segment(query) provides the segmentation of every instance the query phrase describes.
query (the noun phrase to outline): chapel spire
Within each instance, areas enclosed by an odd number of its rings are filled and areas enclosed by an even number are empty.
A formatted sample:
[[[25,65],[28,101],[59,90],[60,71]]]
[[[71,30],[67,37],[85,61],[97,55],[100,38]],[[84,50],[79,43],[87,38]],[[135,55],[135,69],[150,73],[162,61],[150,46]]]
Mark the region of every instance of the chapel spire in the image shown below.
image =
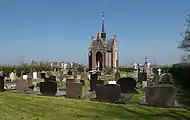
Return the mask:
[[[102,12],[102,25],[101,38],[105,40],[106,38],[105,28],[104,17],[104,12]]]

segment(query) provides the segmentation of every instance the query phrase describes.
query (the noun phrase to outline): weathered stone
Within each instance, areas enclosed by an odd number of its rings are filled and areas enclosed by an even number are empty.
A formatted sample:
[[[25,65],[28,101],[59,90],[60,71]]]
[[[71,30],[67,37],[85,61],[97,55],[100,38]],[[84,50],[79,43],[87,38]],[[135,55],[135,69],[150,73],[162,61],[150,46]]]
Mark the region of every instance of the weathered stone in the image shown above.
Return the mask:
[[[175,92],[175,87],[169,86],[155,86],[153,87],[147,87],[145,91],[146,101],[146,102],[148,105],[159,106],[174,106],[175,102],[176,93]]]
[[[168,73],[164,73],[160,75],[160,77],[159,82],[163,84],[168,84],[172,83],[172,75]]]
[[[82,90],[83,92],[82,88],[82,84],[78,82],[67,82],[66,85],[66,97],[71,98],[73,98],[78,99],[82,97]]]
[[[16,84],[16,90],[17,92],[21,92],[24,93],[28,91],[28,86],[29,88],[27,80],[23,79],[21,79],[17,81]]]

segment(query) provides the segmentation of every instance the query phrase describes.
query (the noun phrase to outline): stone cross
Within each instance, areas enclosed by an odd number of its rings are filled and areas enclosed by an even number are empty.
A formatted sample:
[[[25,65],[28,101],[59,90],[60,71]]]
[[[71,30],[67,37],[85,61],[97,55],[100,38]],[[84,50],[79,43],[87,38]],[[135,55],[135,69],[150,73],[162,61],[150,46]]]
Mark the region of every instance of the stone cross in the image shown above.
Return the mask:
[[[161,69],[159,67],[158,71],[158,75],[161,75]]]

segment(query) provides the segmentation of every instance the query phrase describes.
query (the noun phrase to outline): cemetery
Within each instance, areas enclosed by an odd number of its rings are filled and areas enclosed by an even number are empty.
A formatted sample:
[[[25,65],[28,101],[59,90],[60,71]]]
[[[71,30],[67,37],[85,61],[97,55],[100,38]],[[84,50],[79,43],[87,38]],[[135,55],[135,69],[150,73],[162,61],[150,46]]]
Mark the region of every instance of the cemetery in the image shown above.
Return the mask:
[[[104,19],[102,19],[102,32],[97,34],[97,37],[92,36],[88,51],[88,66],[71,63],[61,63],[60,66],[46,65],[36,65],[4,66],[0,66],[0,120],[190,120],[190,64],[186,62],[177,63],[170,66],[154,66],[149,63],[146,56],[143,63],[141,64],[134,63],[133,67],[123,67],[119,65],[119,54],[116,35],[115,32],[112,39],[107,39],[104,27]],[[189,31],[188,38],[184,37],[189,40],[190,33]]]
[[[0,108],[8,112],[12,109],[16,109],[19,115],[15,115],[16,119],[61,119],[61,116],[66,116],[63,118],[73,119],[73,120],[77,118],[82,120],[89,119],[93,119],[96,115],[102,119],[106,119],[115,118],[123,120],[127,118],[134,119],[141,117],[144,117],[141,119],[164,119],[165,117],[173,119],[175,118],[184,119],[190,118],[190,113],[183,104],[184,103],[179,102],[178,93],[173,79],[176,78],[171,75],[177,71],[173,68],[168,68],[165,73],[161,70],[165,68],[154,68],[154,73],[146,73],[146,67],[141,71],[138,66],[134,65],[134,68],[127,68],[129,69],[133,69],[133,73],[131,70],[125,70],[130,72],[126,72],[119,68],[109,76],[98,70],[88,71],[83,68],[84,71],[78,71],[77,67],[71,64],[72,65],[66,65],[60,68],[54,68],[50,70],[38,71],[28,71],[16,72],[16,70],[8,74],[4,74],[3,70],[1,71],[2,75],[0,78],[0,87],[1,94],[0,102],[4,103]],[[49,111],[56,116],[50,114],[43,117],[39,115],[46,111]],[[1,119],[9,118],[9,113],[3,112],[4,116],[0,116]],[[174,70],[168,73],[169,69],[173,69]],[[28,113],[30,109],[33,114]],[[10,106],[7,109],[6,106]],[[161,117],[157,117],[158,114]]]

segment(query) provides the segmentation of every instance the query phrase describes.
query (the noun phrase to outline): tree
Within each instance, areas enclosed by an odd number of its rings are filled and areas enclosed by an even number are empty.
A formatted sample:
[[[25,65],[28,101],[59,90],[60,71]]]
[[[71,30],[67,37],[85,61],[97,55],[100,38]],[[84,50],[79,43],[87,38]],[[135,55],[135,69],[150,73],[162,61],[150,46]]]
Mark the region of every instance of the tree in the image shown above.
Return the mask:
[[[180,49],[184,50],[187,54],[187,56],[183,56],[182,59],[183,62],[190,62],[190,12],[188,16],[189,17],[187,21],[186,19],[184,26],[185,25],[186,28],[184,32],[182,34],[181,32],[181,36],[183,37],[183,39],[180,43],[178,47]]]

